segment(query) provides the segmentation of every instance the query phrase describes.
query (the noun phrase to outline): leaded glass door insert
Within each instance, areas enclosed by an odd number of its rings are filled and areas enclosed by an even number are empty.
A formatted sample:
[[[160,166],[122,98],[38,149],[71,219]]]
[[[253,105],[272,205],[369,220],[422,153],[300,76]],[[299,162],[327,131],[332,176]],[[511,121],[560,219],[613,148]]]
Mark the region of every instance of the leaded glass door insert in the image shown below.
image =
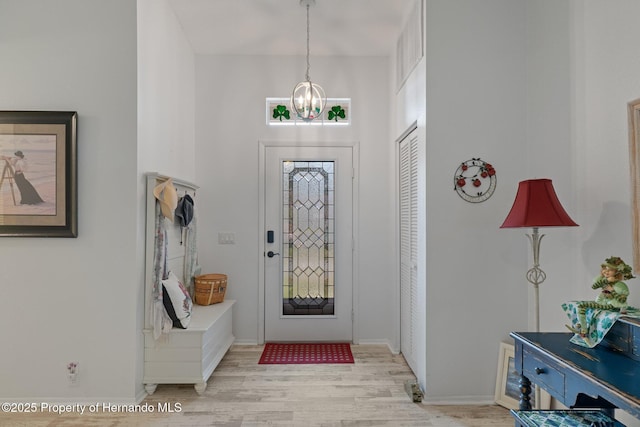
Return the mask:
[[[283,342],[353,341],[354,247],[354,195],[356,170],[354,164],[355,154],[351,146],[292,146],[275,143],[265,146],[261,156],[264,162],[264,181],[259,194],[264,203],[264,226],[262,223],[264,287],[257,297],[264,296],[264,315],[258,312],[257,321],[264,319],[264,341]]]
[[[298,161],[286,160],[282,162],[283,196],[283,205],[282,252],[283,260],[282,315],[334,315],[334,298],[335,294],[334,271],[335,260],[334,255],[334,161]]]

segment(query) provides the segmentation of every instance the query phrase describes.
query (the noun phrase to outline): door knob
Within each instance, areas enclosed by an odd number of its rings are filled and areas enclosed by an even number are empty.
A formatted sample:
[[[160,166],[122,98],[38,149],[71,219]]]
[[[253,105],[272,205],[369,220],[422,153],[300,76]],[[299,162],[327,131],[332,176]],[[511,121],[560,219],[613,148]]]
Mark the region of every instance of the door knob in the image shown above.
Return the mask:
[[[267,254],[268,257],[271,258],[275,256],[276,255],[281,255],[278,253],[276,253],[272,251],[268,251]]]

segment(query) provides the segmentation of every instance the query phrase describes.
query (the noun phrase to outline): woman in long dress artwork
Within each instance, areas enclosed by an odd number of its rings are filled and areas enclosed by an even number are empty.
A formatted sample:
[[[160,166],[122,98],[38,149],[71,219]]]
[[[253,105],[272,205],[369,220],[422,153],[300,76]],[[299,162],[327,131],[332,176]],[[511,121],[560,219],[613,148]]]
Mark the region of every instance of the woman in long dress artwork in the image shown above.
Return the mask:
[[[30,182],[26,178],[24,175],[27,169],[27,163],[21,150],[14,152],[15,157],[0,156],[4,160],[8,161],[14,169],[14,178],[21,195],[21,200],[20,204],[27,205],[33,205],[45,202],[44,201]]]

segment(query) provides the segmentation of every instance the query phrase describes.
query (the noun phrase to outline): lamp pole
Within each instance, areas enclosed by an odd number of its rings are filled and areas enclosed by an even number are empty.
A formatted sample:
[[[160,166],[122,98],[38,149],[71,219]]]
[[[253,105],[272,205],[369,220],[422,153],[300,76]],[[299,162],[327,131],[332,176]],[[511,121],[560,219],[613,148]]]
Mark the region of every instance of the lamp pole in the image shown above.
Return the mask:
[[[534,303],[535,325],[535,331],[540,333],[539,294],[539,286],[546,278],[546,274],[539,266],[539,255],[541,239],[545,236],[539,234],[539,227],[533,227],[532,235],[526,234],[531,244],[533,255],[533,267],[528,270],[526,274],[526,278],[534,286]],[[541,396],[539,387],[535,387],[535,405],[540,409],[540,400]]]
[[[526,278],[534,287],[534,303],[535,325],[535,331],[540,333],[539,304],[539,284],[543,283],[546,278],[546,274],[544,272],[539,266],[539,259],[540,243],[545,234],[541,235],[540,236],[538,227],[533,227],[533,231],[532,235],[526,234],[531,244],[533,255],[533,261],[534,259],[533,267],[528,270],[526,274]]]

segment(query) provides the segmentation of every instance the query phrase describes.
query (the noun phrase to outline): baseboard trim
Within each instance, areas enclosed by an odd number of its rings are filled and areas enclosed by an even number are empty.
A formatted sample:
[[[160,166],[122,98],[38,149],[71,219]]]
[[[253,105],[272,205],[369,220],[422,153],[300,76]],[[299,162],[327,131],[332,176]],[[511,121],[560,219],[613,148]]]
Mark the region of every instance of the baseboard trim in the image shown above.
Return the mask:
[[[362,339],[356,344],[361,345],[383,345],[387,347],[390,351],[392,354],[396,355],[400,353],[400,352],[399,348],[394,348],[388,340],[382,340],[374,339],[370,340],[364,339]]]
[[[234,346],[250,346],[261,345],[255,340],[238,340],[237,337],[233,343]]]
[[[452,396],[446,397],[428,396],[428,395],[423,398],[422,404],[438,406],[451,405],[467,405],[476,406],[495,405],[494,396],[490,396],[486,395],[482,396]]]
[[[135,402],[137,403],[135,404],[140,404],[148,395],[148,394],[144,388],[144,384],[142,390],[137,393]]]
[[[395,355],[400,354],[399,348],[394,348],[388,340],[382,340],[374,339],[372,340],[361,340],[353,345],[381,345],[385,346],[389,349],[391,353]],[[260,345],[257,341],[253,340],[238,340],[237,337],[233,344],[235,346],[251,346]]]

